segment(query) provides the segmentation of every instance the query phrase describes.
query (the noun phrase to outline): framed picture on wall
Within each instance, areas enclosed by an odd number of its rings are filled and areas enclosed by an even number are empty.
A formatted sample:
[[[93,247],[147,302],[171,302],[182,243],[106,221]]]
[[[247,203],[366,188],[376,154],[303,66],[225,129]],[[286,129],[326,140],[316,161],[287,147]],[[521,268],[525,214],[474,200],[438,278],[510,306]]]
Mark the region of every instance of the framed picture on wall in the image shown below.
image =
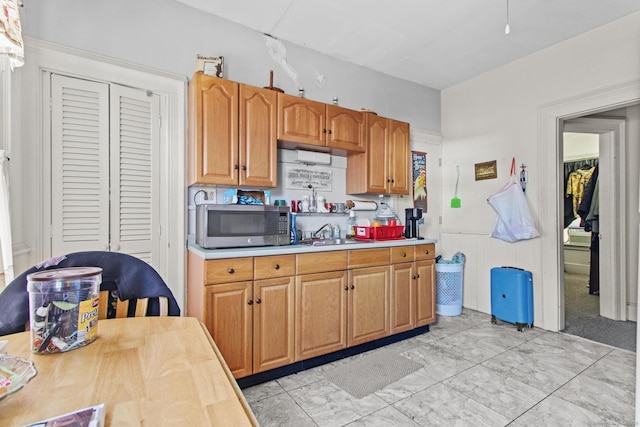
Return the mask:
[[[491,179],[497,178],[497,161],[495,160],[493,161],[479,163],[475,164],[475,179],[476,181],[480,180]]]

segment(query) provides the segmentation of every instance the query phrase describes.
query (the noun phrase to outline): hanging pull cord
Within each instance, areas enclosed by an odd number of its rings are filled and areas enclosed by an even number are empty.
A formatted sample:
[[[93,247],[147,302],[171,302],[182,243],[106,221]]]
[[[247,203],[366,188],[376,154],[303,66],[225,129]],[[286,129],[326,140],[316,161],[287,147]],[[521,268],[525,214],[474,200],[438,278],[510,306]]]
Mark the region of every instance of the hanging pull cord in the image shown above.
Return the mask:
[[[458,188],[460,173],[459,165],[456,166],[457,170],[457,177],[456,181],[454,197],[457,198],[458,196]]]

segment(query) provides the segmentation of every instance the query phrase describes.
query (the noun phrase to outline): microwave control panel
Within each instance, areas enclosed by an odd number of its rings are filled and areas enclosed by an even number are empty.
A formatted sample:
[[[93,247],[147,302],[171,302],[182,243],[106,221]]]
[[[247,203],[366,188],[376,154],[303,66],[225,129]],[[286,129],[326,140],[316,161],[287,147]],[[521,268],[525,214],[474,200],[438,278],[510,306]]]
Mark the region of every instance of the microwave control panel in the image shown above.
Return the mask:
[[[285,213],[281,213],[278,220],[278,234],[280,235],[289,233],[289,224],[288,215]]]

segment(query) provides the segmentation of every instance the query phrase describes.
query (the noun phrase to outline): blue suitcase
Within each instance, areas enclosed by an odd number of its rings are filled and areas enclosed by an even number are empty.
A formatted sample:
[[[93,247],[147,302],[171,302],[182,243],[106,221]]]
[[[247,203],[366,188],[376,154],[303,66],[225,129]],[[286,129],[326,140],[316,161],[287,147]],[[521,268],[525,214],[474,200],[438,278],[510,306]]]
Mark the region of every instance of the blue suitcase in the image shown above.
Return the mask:
[[[491,305],[492,323],[497,323],[497,319],[510,323],[514,323],[522,333],[524,326],[533,327],[533,291],[532,272],[521,269],[512,267],[496,267],[491,269]]]

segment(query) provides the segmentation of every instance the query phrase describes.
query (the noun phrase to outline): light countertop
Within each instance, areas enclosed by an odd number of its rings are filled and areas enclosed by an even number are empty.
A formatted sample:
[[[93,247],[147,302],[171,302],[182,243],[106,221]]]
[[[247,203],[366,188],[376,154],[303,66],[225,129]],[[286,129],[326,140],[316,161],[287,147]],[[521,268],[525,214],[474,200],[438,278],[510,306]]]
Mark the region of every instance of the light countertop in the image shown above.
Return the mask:
[[[202,258],[207,259],[218,259],[275,255],[308,253],[357,249],[366,249],[426,244],[437,243],[437,239],[432,238],[391,240],[370,242],[370,241],[347,243],[346,244],[314,246],[300,244],[294,245],[236,248],[210,249],[205,249],[195,244],[191,235],[188,244],[188,250]]]

